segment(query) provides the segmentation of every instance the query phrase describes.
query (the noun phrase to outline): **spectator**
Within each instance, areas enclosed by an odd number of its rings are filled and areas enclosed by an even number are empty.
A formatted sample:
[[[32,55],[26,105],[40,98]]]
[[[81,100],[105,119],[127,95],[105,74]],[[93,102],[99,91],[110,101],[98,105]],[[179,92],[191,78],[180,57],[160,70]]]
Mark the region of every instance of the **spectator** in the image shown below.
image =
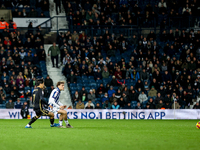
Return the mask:
[[[9,109],[13,109],[14,107],[14,102],[13,104],[12,99],[8,99],[10,100],[6,103],[6,108]]]
[[[200,109],[200,107],[199,102],[195,102],[197,103],[193,106],[193,109]]]
[[[49,88],[52,86],[53,86],[53,81],[48,74],[44,82],[45,86]]]
[[[102,78],[108,78],[109,77],[109,73],[107,67],[104,67],[104,70],[102,72]]]
[[[174,103],[172,105],[172,109],[180,109],[181,106],[179,104],[176,99],[174,99]],[[175,102],[175,107],[174,105]]]
[[[80,100],[80,96],[78,92],[77,90],[73,96],[72,100],[73,104],[76,102],[78,102]]]
[[[13,91],[11,91],[10,98],[10,100],[11,98],[13,102],[17,101],[18,94]]]
[[[134,108],[137,109],[142,109],[141,104],[138,102],[136,107]]]
[[[100,103],[96,103],[95,109],[103,109],[100,107]]]
[[[165,109],[171,109],[171,106],[169,102],[167,101],[164,106]]]
[[[140,103],[144,103],[143,102],[148,100],[147,96],[144,92],[143,90],[141,94],[140,93],[138,98],[140,102]]]
[[[131,109],[131,103],[129,102],[128,101],[127,105],[124,106],[123,109]]]
[[[84,104],[80,99],[76,105],[76,109],[84,109]]]
[[[115,99],[116,101],[117,99],[115,93],[114,92],[110,98],[109,97],[109,101],[112,105]]]
[[[117,102],[114,102],[113,106],[112,104],[112,109],[120,109],[120,107]]]
[[[122,96],[118,101],[118,103],[121,109],[122,108],[124,107],[126,103],[124,99],[123,98]]]
[[[87,97],[86,93],[83,93],[81,97],[81,101],[84,101],[82,102],[87,101]]]
[[[122,73],[119,67],[117,70],[116,68],[117,72],[116,70],[115,75],[116,79],[121,80],[122,78]]]
[[[109,93],[105,93],[103,98],[101,100],[103,104],[105,101],[109,101],[108,94]]]
[[[53,66],[54,67],[55,67],[54,62],[55,58],[56,60],[56,66],[58,69],[58,56],[60,53],[60,48],[59,50],[58,45],[57,47],[55,42],[54,41],[53,46],[50,47],[48,51],[48,55],[49,57],[49,52],[51,52],[51,59]]]
[[[136,90],[132,90],[129,96],[130,101],[135,101],[139,102],[138,97],[139,96],[137,92],[134,91]]]
[[[157,92],[157,97],[155,99],[155,103],[158,104],[161,99],[163,102],[164,99],[159,92],[158,94]]]
[[[107,100],[103,102],[103,109],[111,109],[111,105],[108,100]]]
[[[70,76],[69,74],[67,78],[68,80],[68,84],[71,83],[76,83],[77,82],[77,78],[75,74],[74,76],[74,72],[72,70]]]
[[[17,98],[17,101],[15,103],[15,107],[14,105],[15,109],[21,109],[23,104],[20,100],[20,98]]]
[[[155,105],[153,101],[153,98],[150,98],[148,103],[147,101],[148,106],[149,104],[149,109],[155,109]]]
[[[87,109],[94,109],[95,107],[95,106],[90,99],[89,99],[87,103],[86,103],[84,108]]]
[[[148,80],[148,75],[145,69],[144,67],[140,75],[142,81],[147,80]]]
[[[125,102],[126,105],[128,102],[130,102],[129,97],[125,94],[127,93],[123,92],[122,97]]]
[[[140,79],[138,79],[137,84],[136,82],[135,89],[138,90],[140,88],[142,91],[144,88],[144,86]]]
[[[153,85],[151,88],[151,89],[148,94],[149,97],[156,97],[157,95],[157,91],[154,87]]]
[[[162,78],[164,84],[172,84],[172,79],[171,74],[167,71],[166,70],[163,76],[163,80]]]
[[[82,97],[82,96],[84,93],[87,94],[87,90],[86,92],[84,85],[79,93],[81,97]]]
[[[37,11],[34,10],[34,8],[32,8],[28,15],[30,17],[36,18],[38,15],[37,16]]]
[[[116,76],[112,76],[112,79],[110,83],[111,86],[115,86],[114,87],[119,85],[115,77]]]
[[[120,99],[122,95],[121,91],[122,90],[118,89],[115,95],[117,96],[114,96],[118,99]]]
[[[86,108],[85,106],[85,109],[95,109],[90,105],[92,104],[88,104]]]
[[[115,94],[116,92],[113,88],[113,86],[110,86],[110,89],[108,91],[108,97],[110,98],[114,92]]]
[[[97,95],[101,95],[101,94],[105,93],[106,89],[104,88],[103,83],[101,83],[99,88],[97,90]]]
[[[29,114],[29,112],[27,102],[24,102],[23,107],[22,105],[21,112],[20,113],[23,119],[27,119],[27,117]]]
[[[156,109],[160,109],[164,107],[163,101],[161,99],[157,105],[156,104]]]
[[[87,94],[87,98],[93,102],[95,102],[96,97],[95,92],[95,90],[94,89],[90,89],[90,91],[88,95]]]

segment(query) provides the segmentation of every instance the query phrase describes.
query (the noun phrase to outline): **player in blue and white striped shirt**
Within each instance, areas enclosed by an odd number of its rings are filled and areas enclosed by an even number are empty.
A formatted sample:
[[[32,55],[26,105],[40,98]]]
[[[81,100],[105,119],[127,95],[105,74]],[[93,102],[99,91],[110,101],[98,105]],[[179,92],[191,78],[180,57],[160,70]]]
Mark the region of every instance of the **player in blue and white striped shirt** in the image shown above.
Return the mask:
[[[48,104],[54,107],[53,108],[52,110],[54,114],[55,113],[58,112],[56,113],[60,114],[59,121],[60,126],[58,127],[63,128],[64,126],[62,124],[63,120],[65,121],[67,129],[68,128],[73,128],[69,123],[67,117],[67,111],[63,109],[67,108],[66,107],[66,105],[63,105],[59,100],[60,94],[62,90],[63,92],[64,88],[64,83],[63,81],[59,81],[57,84],[57,88],[56,88],[52,91],[50,95]]]

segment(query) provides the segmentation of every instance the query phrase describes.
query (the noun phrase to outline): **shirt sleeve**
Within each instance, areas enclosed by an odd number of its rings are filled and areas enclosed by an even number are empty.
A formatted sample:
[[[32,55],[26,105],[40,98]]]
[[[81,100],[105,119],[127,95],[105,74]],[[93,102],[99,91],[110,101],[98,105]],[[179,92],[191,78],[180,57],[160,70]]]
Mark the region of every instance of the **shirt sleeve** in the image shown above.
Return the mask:
[[[59,106],[63,106],[63,105],[59,100],[58,104]]]
[[[48,102],[47,104],[46,100],[43,99],[42,90],[38,93],[40,94],[40,99],[44,104],[48,105]]]
[[[53,105],[55,107],[59,108],[61,106],[55,102],[55,98],[57,95],[55,94],[59,94],[55,91],[52,91],[52,92],[49,98],[49,105]]]

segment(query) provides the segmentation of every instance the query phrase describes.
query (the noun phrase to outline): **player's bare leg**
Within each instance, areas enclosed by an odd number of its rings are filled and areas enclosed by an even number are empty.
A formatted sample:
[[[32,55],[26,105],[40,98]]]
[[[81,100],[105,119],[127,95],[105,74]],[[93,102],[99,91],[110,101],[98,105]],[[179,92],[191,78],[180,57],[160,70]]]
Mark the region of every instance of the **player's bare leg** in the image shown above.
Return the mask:
[[[63,119],[63,115],[61,113],[59,117],[59,123],[61,127],[62,125]]]
[[[61,127],[62,125],[62,124],[63,118],[66,124],[66,127],[69,128],[73,128],[69,123],[67,117],[67,111],[63,110],[58,110],[58,114],[62,114],[59,116],[63,117],[58,119],[61,120],[59,122]]]

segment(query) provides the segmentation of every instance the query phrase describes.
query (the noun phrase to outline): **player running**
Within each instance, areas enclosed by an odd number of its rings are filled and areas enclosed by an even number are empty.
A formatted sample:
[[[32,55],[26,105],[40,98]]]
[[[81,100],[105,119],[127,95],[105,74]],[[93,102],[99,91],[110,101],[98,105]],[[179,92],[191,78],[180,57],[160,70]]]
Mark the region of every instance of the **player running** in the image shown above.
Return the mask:
[[[57,88],[54,89],[51,93],[49,98],[49,102],[48,104],[54,107],[53,108],[52,110],[54,114],[55,113],[58,112],[56,113],[60,114],[59,121],[59,125],[61,125],[57,127],[64,128],[63,124],[62,126],[63,120],[64,120],[66,124],[66,128],[73,128],[69,123],[67,117],[67,112],[68,111],[64,110],[67,106],[62,104],[59,100],[60,94],[60,92],[64,90],[64,81],[59,81],[57,84]]]
[[[34,116],[31,120],[25,127],[26,128],[32,128],[31,125],[33,123],[39,118],[42,116],[48,116],[50,117],[50,121],[51,125],[49,126],[53,127],[58,126],[58,124],[54,124],[54,114],[51,112],[45,109],[44,110],[42,104],[48,105],[48,104],[43,98],[43,94],[42,90],[44,87],[44,80],[42,79],[38,79],[36,82],[37,87],[38,88],[34,89],[32,96],[33,108],[34,112],[35,110],[36,116]],[[48,106],[51,107],[53,106]]]

